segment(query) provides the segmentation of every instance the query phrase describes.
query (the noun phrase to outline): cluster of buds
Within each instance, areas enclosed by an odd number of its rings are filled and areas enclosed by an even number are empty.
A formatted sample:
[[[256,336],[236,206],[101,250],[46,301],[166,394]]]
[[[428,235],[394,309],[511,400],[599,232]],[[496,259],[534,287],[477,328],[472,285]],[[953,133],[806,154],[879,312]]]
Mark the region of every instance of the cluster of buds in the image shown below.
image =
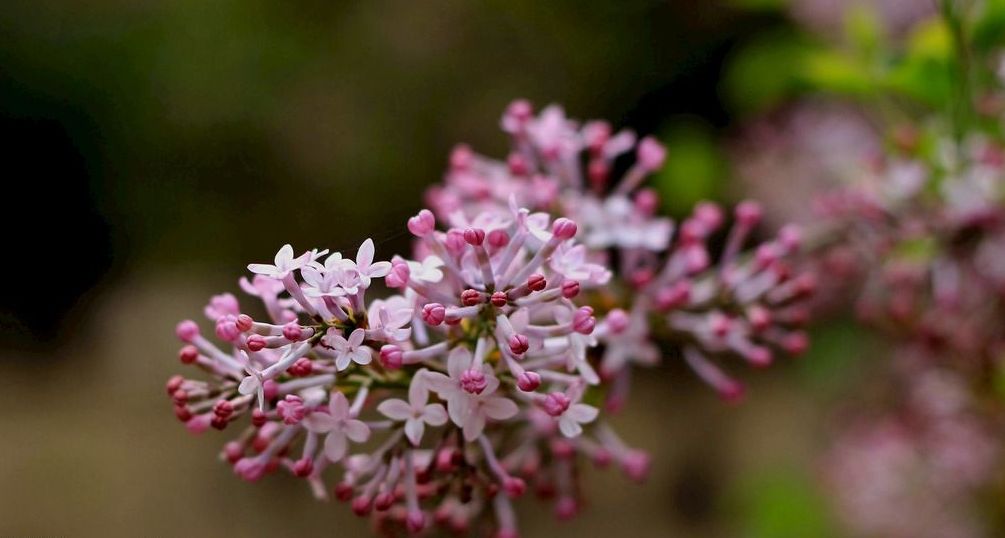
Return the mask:
[[[413,258],[374,262],[374,242],[364,241],[354,259],[315,249],[296,257],[291,245],[283,246],[272,264],[250,264],[253,279],[241,278],[242,289],[262,302],[260,312],[244,311],[233,294],[214,296],[204,312],[215,325],[216,343],[203,336],[194,320],[180,322],[176,334],[184,342],[179,359],[208,373],[208,381],[174,376],[166,385],[178,418],[193,432],[239,428],[238,436],[224,446],[222,456],[242,479],[254,481],[282,469],[306,480],[317,497],[345,500],[359,516],[371,515],[379,531],[420,533],[437,525],[456,532],[492,528],[497,536],[516,537],[518,530],[512,500],[531,488],[553,501],[559,517],[573,517],[581,504],[578,476],[583,459],[599,466],[616,464],[631,478],[641,480],[647,474],[648,455],[628,447],[600,417],[595,403],[603,394],[591,349],[622,321],[598,318],[593,308],[579,304],[580,289],[603,285],[611,271],[578,255],[576,222],[533,213],[514,204],[504,213],[489,213],[441,231],[431,211],[423,210],[407,222],[417,240]],[[366,291],[380,279],[397,294],[367,302]]]
[[[910,365],[898,372],[899,382],[907,384],[906,397],[895,410],[877,415],[858,416],[840,432],[824,460],[823,475],[838,514],[851,533],[857,536],[881,536],[895,538],[967,536],[992,536],[990,521],[982,520],[974,511],[976,500],[985,495],[999,495],[1002,445],[993,425],[975,400],[965,379],[948,369],[932,368],[911,353]]]
[[[568,278],[578,278],[596,309],[607,311],[607,323],[598,338],[601,344],[600,376],[613,381],[607,404],[616,409],[626,397],[630,363],[654,364],[665,348],[682,357],[694,371],[729,401],[742,396],[743,386],[720,369],[717,358],[736,356],[755,366],[766,366],[778,353],[797,354],[807,348],[808,338],[800,329],[809,315],[804,301],[816,286],[812,273],[794,271],[788,261],[802,242],[799,230],[792,226],[783,227],[777,237],[749,250],[743,249],[763,216],[759,204],[748,201],[737,206],[732,226],[723,234],[726,219],[722,209],[711,203],[702,203],[675,229],[675,222],[659,214],[660,199],[655,190],[643,186],[647,177],[661,168],[667,156],[666,149],[650,136],[640,139],[631,130],[616,131],[604,120],[580,124],[567,118],[562,108],[552,104],[536,115],[530,103],[518,99],[507,108],[501,120],[502,129],[512,137],[512,150],[504,161],[479,155],[466,145],[455,147],[443,184],[431,187],[426,200],[440,218],[460,227],[473,218],[487,219],[512,212],[512,205],[531,208],[530,220],[548,219],[548,215],[570,217],[580,224],[577,246],[559,252],[551,266]],[[611,283],[575,268],[583,266],[613,268]],[[725,245],[720,252],[709,247],[725,235]]]
[[[863,283],[856,308],[860,317],[899,337],[925,344],[932,351],[964,359],[971,364],[985,364],[996,359],[1005,347],[1005,331],[1000,323],[1005,311],[1005,148],[986,139],[975,139],[959,147],[946,141],[936,163],[897,157],[878,160],[859,182],[847,188],[820,198],[818,205],[830,229],[825,232],[841,252],[849,268],[866,268],[866,271],[844,271]]]

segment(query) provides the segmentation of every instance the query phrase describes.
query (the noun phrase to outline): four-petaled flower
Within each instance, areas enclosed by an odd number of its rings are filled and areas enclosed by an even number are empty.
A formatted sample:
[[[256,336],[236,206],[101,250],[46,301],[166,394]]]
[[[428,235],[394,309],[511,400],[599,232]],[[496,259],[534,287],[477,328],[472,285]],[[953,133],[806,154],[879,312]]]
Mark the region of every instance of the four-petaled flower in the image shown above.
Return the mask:
[[[598,408],[582,403],[576,403],[571,405],[557,417],[558,426],[562,434],[566,437],[571,438],[578,437],[583,431],[582,424],[586,424],[595,420],[599,413]]]
[[[363,443],[369,438],[370,430],[366,424],[359,420],[352,418],[346,397],[340,392],[333,392],[330,398],[328,412],[318,411],[313,412],[306,416],[302,422],[309,431],[316,434],[327,434],[324,443],[324,453],[331,462],[339,462],[347,453],[349,439],[356,443]]]
[[[353,362],[363,366],[370,363],[372,358],[370,348],[363,345],[365,330],[361,328],[357,328],[350,334],[347,340],[338,329],[333,327],[328,329],[326,334],[322,339],[322,344],[334,350],[336,367],[338,371],[344,370]]]
[[[285,278],[289,273],[302,267],[307,264],[311,256],[310,252],[295,258],[293,249],[290,244],[285,244],[276,254],[274,260],[274,265],[266,264],[249,264],[247,267],[251,272],[279,279]]]
[[[418,372],[411,382],[408,395],[408,403],[400,399],[390,399],[383,402],[377,407],[378,411],[389,418],[396,421],[405,421],[404,431],[406,436],[413,445],[418,446],[424,433],[425,423],[435,427],[444,425],[448,419],[447,413],[443,406],[437,403],[427,404],[429,389],[426,382],[426,377],[428,370],[423,369]]]
[[[373,263],[373,258],[375,250],[373,240],[368,238],[359,248],[356,256],[355,267],[364,289],[370,286],[372,278],[378,278],[386,276],[390,272],[391,266],[391,262],[383,261]]]
[[[447,402],[447,408],[450,419],[463,430],[465,440],[470,442],[478,438],[484,429],[487,419],[506,420],[517,414],[518,408],[514,402],[506,398],[493,395],[500,383],[488,365],[483,364],[480,369],[472,369],[473,358],[471,353],[467,348],[459,347],[452,350],[447,365],[449,376],[436,372],[430,372],[426,374],[428,385],[443,399]],[[484,385],[476,394],[465,389],[465,374],[469,372],[478,372],[484,376]]]

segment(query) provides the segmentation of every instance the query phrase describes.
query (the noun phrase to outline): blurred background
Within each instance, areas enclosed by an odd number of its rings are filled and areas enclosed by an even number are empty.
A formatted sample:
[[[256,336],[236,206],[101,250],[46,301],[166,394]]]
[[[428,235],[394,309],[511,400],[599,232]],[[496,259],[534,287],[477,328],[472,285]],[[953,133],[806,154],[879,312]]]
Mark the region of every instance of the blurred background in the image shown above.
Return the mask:
[[[0,498],[0,535],[286,535],[357,534],[366,526],[342,506],[317,504],[303,484],[284,475],[249,487],[215,459],[223,438],[187,435],[163,397],[163,382],[178,369],[173,324],[201,309],[210,293],[234,290],[246,262],[267,260],[283,242],[345,250],[371,235],[381,257],[407,249],[403,221],[421,207],[423,190],[440,179],[451,146],[466,141],[488,155],[502,154],[508,141],[497,129],[500,112],[515,97],[564,104],[572,118],[604,118],[666,141],[671,157],[658,182],[667,211],[679,217],[701,198],[732,202],[745,193],[794,201],[792,195],[753,190],[735,178],[734,151],[763,152],[741,136],[749,122],[781,113],[800,85],[787,76],[794,52],[845,28],[842,0],[622,1],[612,2],[514,0],[393,2],[222,0],[7,0],[0,7],[0,154],[3,164],[6,289],[0,299]],[[868,351],[880,346],[838,318],[817,331],[812,353],[765,371],[741,373],[753,383],[746,403],[728,407],[677,364],[638,375],[638,394],[618,422],[626,438],[655,454],[654,472],[645,486],[630,484],[613,471],[589,473],[588,509],[573,523],[559,523],[529,502],[522,503],[525,536],[553,534],[712,537],[844,536],[821,492],[816,456],[828,443],[827,419],[848,396],[872,368]],[[894,35],[931,14],[927,0],[875,1],[872,13]],[[843,65],[823,65],[818,75],[846,81]]]

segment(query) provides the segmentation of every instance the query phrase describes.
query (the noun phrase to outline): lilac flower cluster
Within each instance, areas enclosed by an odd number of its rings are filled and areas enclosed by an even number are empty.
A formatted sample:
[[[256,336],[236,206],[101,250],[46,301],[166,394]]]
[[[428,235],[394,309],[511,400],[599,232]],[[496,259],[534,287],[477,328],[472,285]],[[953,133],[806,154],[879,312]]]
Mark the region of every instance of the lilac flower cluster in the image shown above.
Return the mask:
[[[856,306],[860,317],[892,335],[920,344],[957,362],[957,367],[981,368],[995,362],[1005,348],[1005,330],[999,321],[1005,316],[1005,191],[1002,186],[1005,175],[1005,149],[987,138],[974,138],[960,146],[945,140],[935,162],[894,156],[875,161],[852,186],[821,197],[817,204],[840,250],[851,253],[850,262],[868,270],[857,272],[861,288]]]
[[[598,415],[599,379],[589,355],[599,339],[624,334],[625,320],[613,314],[601,319],[581,301],[580,288],[602,284],[611,275],[605,267],[578,257],[577,224],[568,218],[551,218],[512,205],[507,212],[490,212],[441,232],[431,211],[423,210],[406,223],[417,240],[414,259],[374,260],[374,242],[364,241],[353,260],[337,252],[313,250],[297,256],[290,244],[282,247],[271,264],[250,264],[253,279],[241,278],[240,287],[263,304],[264,318],[253,318],[231,293],[213,297],[204,312],[215,327],[215,342],[203,335],[197,323],[188,319],[177,326],[181,361],[203,370],[208,381],[175,376],[166,385],[176,413],[190,431],[237,429],[237,436],[223,447],[222,457],[243,480],[254,481],[282,469],[308,481],[318,499],[333,493],[361,516],[372,514],[377,528],[389,532],[402,527],[415,534],[436,524],[457,532],[493,527],[498,537],[518,535],[512,500],[531,487],[554,498],[557,515],[570,518],[580,507],[578,481],[580,460],[619,465],[630,477],[641,480],[647,473],[648,455],[627,446]],[[367,291],[381,280],[397,294],[368,301]]]
[[[614,380],[608,403],[616,408],[625,400],[631,363],[654,364],[665,350],[682,357],[693,370],[727,400],[742,396],[743,385],[726,374],[713,359],[734,356],[756,366],[768,365],[778,353],[798,354],[808,346],[806,334],[800,330],[808,315],[805,298],[816,288],[813,273],[794,271],[787,261],[801,245],[800,231],[791,225],[783,227],[777,237],[745,252],[744,247],[762,218],[761,206],[749,201],[738,204],[722,250],[715,253],[709,243],[720,238],[726,219],[720,206],[703,202],[675,229],[674,221],[657,213],[661,202],[655,190],[642,186],[647,177],[661,168],[667,150],[651,137],[639,138],[630,130],[615,131],[607,121],[589,121],[582,125],[567,118],[562,108],[552,104],[536,114],[529,103],[520,99],[509,106],[502,117],[501,128],[512,137],[512,149],[504,161],[485,157],[462,145],[454,148],[443,183],[430,189],[426,200],[440,218],[461,227],[471,219],[507,214],[513,204],[532,209],[531,222],[559,214],[579,222],[579,245],[557,251],[552,267],[567,278],[575,278],[591,296],[591,304],[608,312],[607,330],[598,336],[602,349],[601,376]]]

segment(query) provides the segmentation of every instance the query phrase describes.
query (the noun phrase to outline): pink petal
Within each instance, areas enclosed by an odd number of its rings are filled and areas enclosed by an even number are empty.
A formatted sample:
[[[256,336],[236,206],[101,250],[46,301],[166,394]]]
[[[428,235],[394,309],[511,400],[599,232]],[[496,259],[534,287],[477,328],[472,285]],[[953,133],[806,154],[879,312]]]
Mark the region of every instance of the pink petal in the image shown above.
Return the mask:
[[[343,393],[336,391],[331,394],[329,405],[330,414],[334,419],[341,420],[348,418],[349,414],[349,406],[348,401]]]
[[[344,422],[343,426],[343,430],[346,436],[353,441],[359,443],[365,442],[370,437],[370,430],[368,426],[360,420],[351,419]]]
[[[357,252],[356,261],[357,265],[362,268],[369,267],[372,262],[375,248],[372,239],[368,238],[362,243]]]
[[[589,405],[579,403],[571,406],[563,415],[579,423],[589,423],[596,419],[599,413],[598,409]]]
[[[478,412],[472,412],[465,420],[462,427],[465,440],[468,442],[472,442],[480,436],[485,426],[485,415]]]
[[[253,394],[256,391],[260,384],[257,377],[253,376],[246,376],[241,382],[238,389],[239,393],[243,395]]]
[[[324,447],[324,451],[327,458],[332,462],[338,462],[344,457],[347,451],[348,445],[345,434],[336,430],[328,434],[325,440]]]
[[[425,426],[423,421],[415,419],[409,419],[406,423],[404,429],[405,435],[413,445],[417,446],[420,444],[424,431]]]
[[[518,413],[518,406],[511,400],[501,397],[492,397],[483,399],[482,406],[483,413],[494,420],[503,420],[511,418]]]
[[[351,348],[358,348],[363,341],[365,337],[365,330],[361,328],[356,328],[350,335],[348,339],[348,343]]]
[[[316,433],[326,433],[331,431],[335,426],[335,421],[329,414],[318,412],[314,412],[309,414],[303,419],[302,424],[310,431]]]
[[[563,435],[569,438],[573,438],[579,436],[582,432],[582,428],[579,423],[565,416],[563,416],[558,420],[559,428]]]
[[[381,402],[377,407],[377,411],[387,417],[393,420],[400,421],[406,420],[412,416],[412,407],[407,403],[400,399],[391,399]]]
[[[446,411],[441,404],[429,404],[425,406],[422,416],[423,421],[433,426],[442,426],[447,422],[448,418]]]

